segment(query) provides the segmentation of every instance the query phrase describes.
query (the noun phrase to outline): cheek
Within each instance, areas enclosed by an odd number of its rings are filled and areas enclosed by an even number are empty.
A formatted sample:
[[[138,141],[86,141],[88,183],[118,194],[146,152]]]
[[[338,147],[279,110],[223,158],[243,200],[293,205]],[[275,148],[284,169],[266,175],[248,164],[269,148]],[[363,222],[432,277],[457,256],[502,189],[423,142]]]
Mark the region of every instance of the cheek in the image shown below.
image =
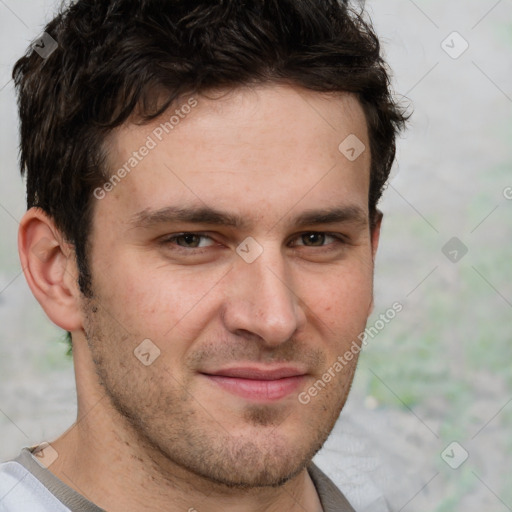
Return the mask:
[[[210,317],[213,308],[212,299],[215,295],[214,291],[219,279],[216,272],[211,275],[203,272],[161,267],[149,268],[134,260],[131,265],[125,258],[122,264],[110,269],[110,279],[99,283],[100,299],[111,313],[113,318],[120,323],[135,337],[149,338],[162,341],[178,334],[180,339],[188,339],[201,330]]]
[[[330,275],[323,286],[317,286],[305,302],[310,307],[313,314],[320,320],[320,324],[324,326],[325,333],[328,338],[340,339],[356,336],[364,329],[370,311],[373,293],[373,281],[371,273],[353,269],[348,277],[346,272],[341,272],[336,275]]]

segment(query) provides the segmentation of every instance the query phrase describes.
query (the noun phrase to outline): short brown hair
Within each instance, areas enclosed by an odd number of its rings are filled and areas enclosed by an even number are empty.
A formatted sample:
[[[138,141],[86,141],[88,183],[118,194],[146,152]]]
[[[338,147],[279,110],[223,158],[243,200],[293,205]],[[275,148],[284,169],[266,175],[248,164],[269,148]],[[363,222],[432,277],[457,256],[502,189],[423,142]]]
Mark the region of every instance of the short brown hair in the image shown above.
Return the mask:
[[[108,133],[136,113],[142,123],[161,115],[180,95],[200,93],[212,88],[232,88],[265,82],[288,83],[321,92],[346,91],[356,94],[366,114],[371,148],[371,169],[369,199],[370,213],[374,214],[394,160],[396,136],[407,118],[392,97],[388,71],[381,56],[379,40],[363,14],[336,0],[77,0],[64,7],[44,30],[59,46],[45,59],[31,47],[15,65],[13,75],[17,89],[21,130],[21,171],[27,177],[27,205],[40,207],[51,216],[68,241],[75,245],[80,288],[85,295],[90,295],[91,277],[87,261],[87,246],[94,203],[93,189],[105,182],[106,174],[103,141]],[[154,91],[165,91],[164,100],[155,105]]]

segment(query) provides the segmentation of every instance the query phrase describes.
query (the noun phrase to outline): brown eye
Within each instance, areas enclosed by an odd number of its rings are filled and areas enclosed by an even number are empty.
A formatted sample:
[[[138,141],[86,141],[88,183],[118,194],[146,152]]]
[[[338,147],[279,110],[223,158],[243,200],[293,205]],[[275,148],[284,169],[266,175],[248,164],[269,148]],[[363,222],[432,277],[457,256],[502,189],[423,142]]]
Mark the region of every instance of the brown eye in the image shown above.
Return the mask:
[[[302,235],[301,237],[302,243],[306,246],[322,246],[325,244],[326,236],[324,233],[319,233],[313,232],[311,233],[307,233]]]
[[[334,234],[322,232],[306,232],[296,236],[295,240],[293,241],[292,246],[298,247],[317,248],[322,248],[326,250],[334,249],[344,245],[346,242],[344,235],[340,234]]]
[[[193,248],[199,247],[199,246],[202,236],[188,233],[178,236],[174,239],[178,245],[186,247]]]
[[[214,241],[208,236],[204,234],[196,233],[181,233],[173,235],[164,238],[161,243],[167,246],[176,246],[188,249],[205,248],[213,245]]]

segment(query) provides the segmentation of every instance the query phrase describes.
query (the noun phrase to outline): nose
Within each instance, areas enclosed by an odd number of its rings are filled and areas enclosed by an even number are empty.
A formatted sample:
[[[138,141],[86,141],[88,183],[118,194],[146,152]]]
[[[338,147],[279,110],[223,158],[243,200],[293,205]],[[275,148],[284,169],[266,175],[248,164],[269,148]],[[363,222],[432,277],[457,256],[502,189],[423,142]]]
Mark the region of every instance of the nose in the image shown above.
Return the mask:
[[[303,308],[303,304],[296,292],[290,270],[278,249],[272,253],[269,249],[265,249],[262,255],[250,264],[241,259],[236,263],[236,267],[229,273],[230,281],[222,317],[226,328],[232,333],[243,336],[257,336],[262,344],[270,348],[276,347],[290,339],[306,322],[306,316]]]

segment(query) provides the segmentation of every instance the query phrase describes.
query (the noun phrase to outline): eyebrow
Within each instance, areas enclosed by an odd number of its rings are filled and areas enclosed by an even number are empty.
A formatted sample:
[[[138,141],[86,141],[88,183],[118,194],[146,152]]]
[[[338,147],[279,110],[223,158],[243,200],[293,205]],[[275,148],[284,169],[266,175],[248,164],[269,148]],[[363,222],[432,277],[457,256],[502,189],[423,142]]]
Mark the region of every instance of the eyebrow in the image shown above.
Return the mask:
[[[315,210],[307,210],[295,218],[294,217],[293,223],[300,226],[309,225],[329,224],[340,223],[352,223],[357,225],[366,226],[368,223],[368,217],[364,210],[358,206],[352,206],[338,207]]]
[[[137,228],[149,228],[161,224],[182,222],[196,224],[203,224],[215,226],[226,226],[241,229],[250,229],[250,223],[247,219],[237,214],[222,211],[206,206],[199,207],[167,207],[157,210],[146,209],[139,212],[132,217],[131,224]],[[297,216],[290,219],[288,223],[295,226],[305,226],[341,223],[349,223],[364,227],[368,224],[368,216],[363,209],[355,205],[349,206],[306,210]]]
[[[222,225],[231,227],[242,228],[247,227],[247,222],[240,216],[232,213],[224,212],[206,206],[204,207],[167,207],[157,210],[145,209],[133,216],[132,224],[136,227],[146,228],[165,223],[179,222],[214,225]]]

